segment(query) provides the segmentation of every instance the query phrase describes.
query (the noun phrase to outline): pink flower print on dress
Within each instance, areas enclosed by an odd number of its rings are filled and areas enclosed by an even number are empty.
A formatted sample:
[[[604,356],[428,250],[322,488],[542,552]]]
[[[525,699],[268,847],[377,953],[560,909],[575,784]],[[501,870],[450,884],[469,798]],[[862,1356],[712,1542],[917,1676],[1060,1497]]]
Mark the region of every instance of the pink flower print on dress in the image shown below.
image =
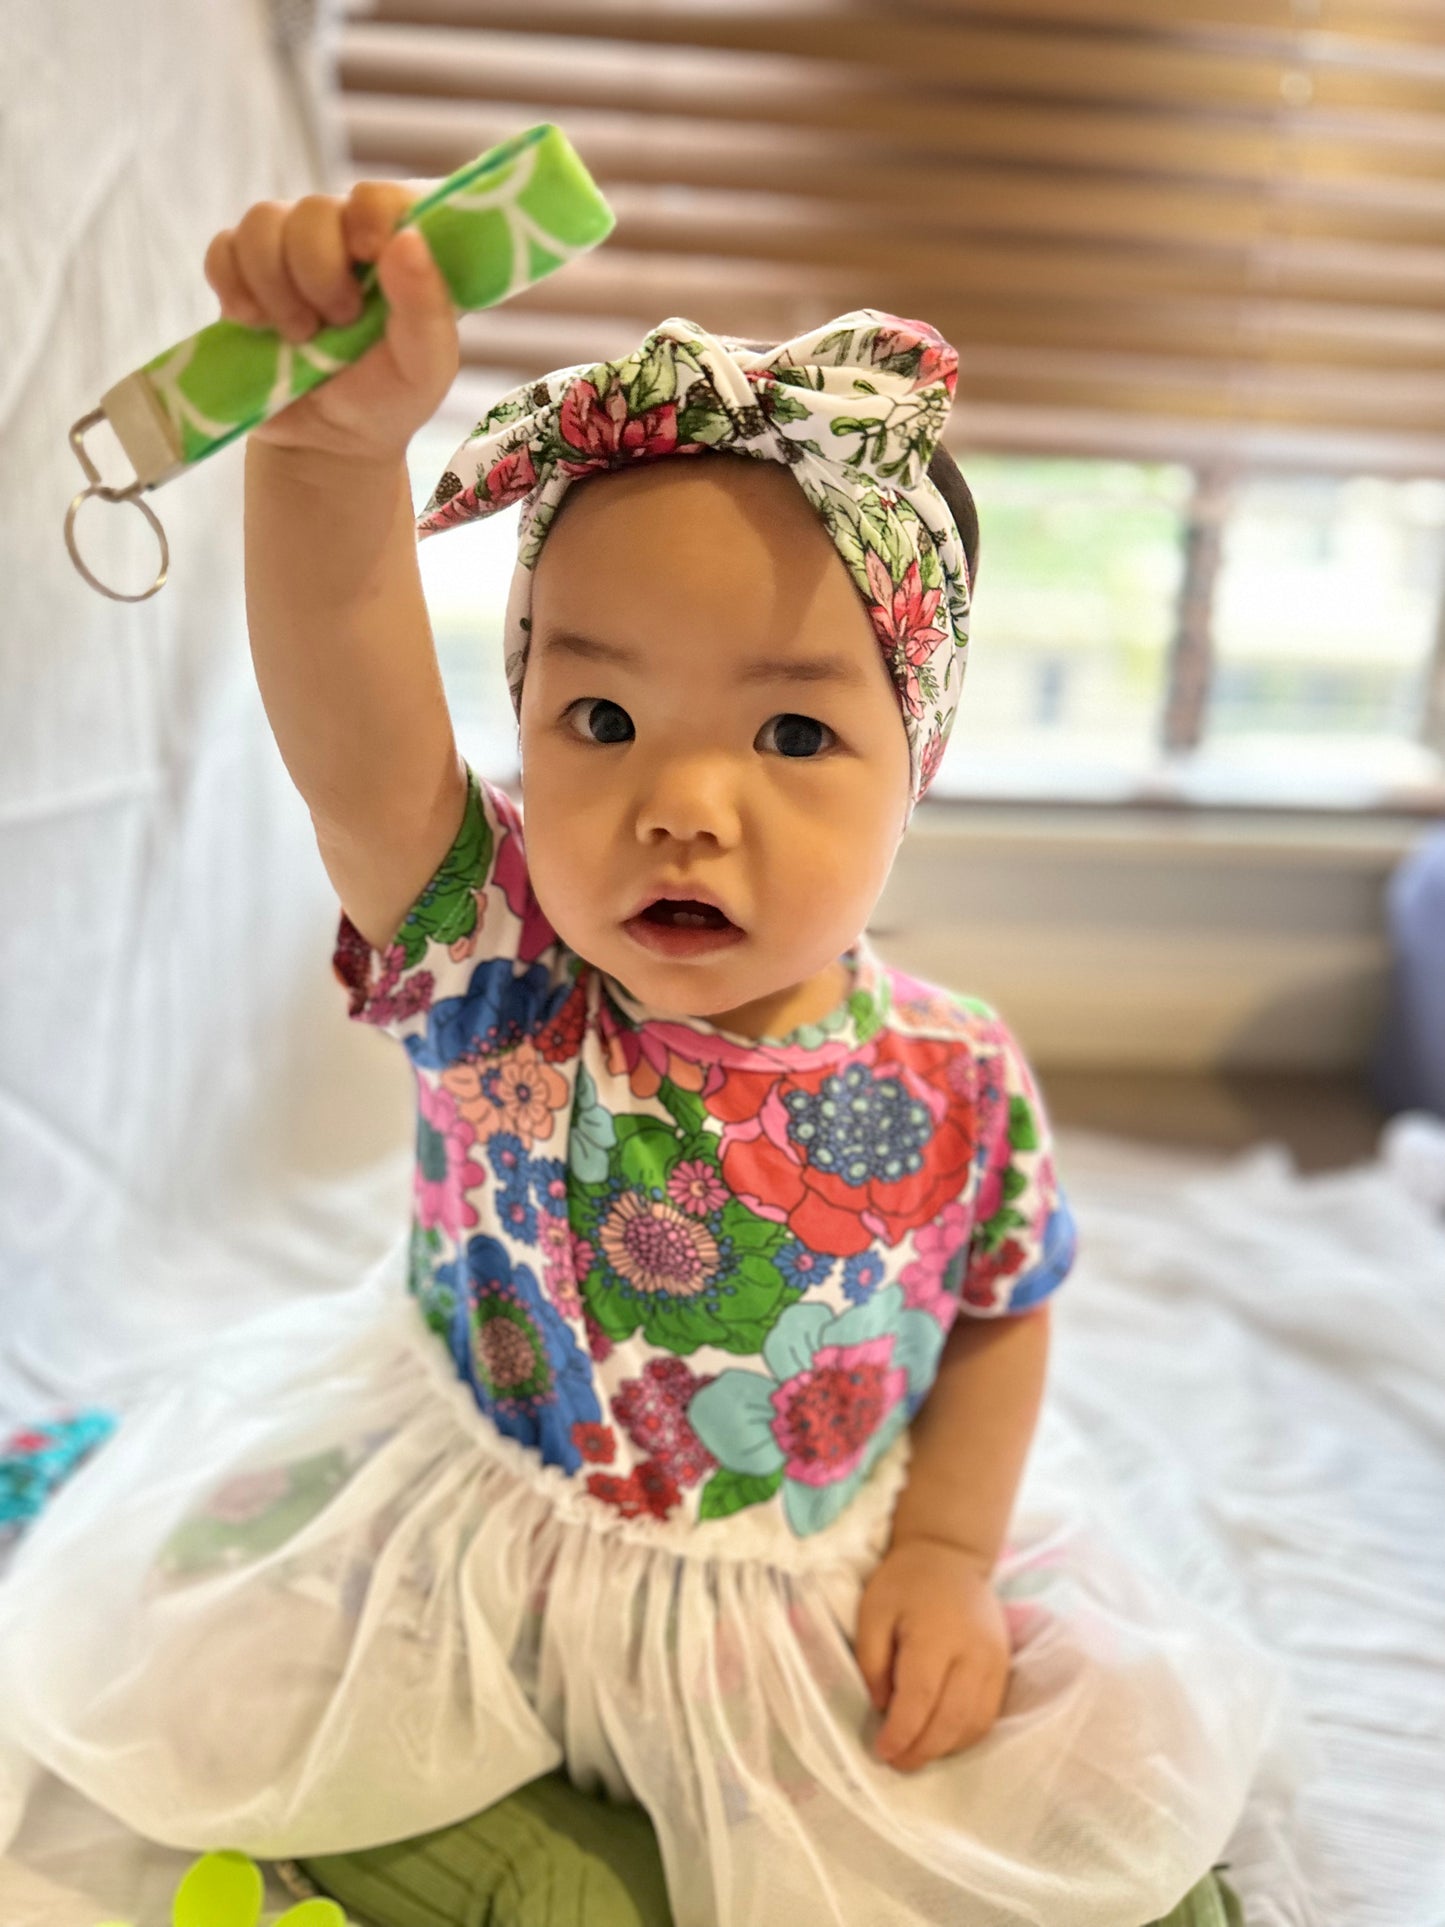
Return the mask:
[[[656,1097],[665,1080],[692,1094],[703,1093],[710,1069],[697,1053],[688,1054],[689,1044],[707,1045],[708,1039],[684,1026],[653,1022],[643,1026],[620,1023],[604,1002],[598,1016],[609,1074],[619,1077],[625,1075],[633,1095],[645,1099]]]
[[[956,1304],[946,1282],[946,1276],[955,1259],[967,1249],[972,1223],[971,1212],[957,1201],[948,1204],[933,1223],[920,1228],[914,1238],[914,1259],[898,1273],[909,1307],[931,1313],[946,1326],[951,1325]]]
[[[868,1446],[883,1421],[907,1395],[908,1374],[892,1363],[894,1340],[890,1334],[857,1344],[821,1347],[809,1367],[771,1393],[776,1419],[772,1430],[785,1456],[784,1477],[819,1486],[850,1477],[859,1465]]]
[[[726,1205],[729,1195],[713,1166],[702,1160],[679,1161],[667,1182],[668,1195],[682,1211],[701,1217]]]
[[[640,1377],[623,1381],[612,1401],[613,1410],[632,1442],[665,1468],[680,1485],[692,1486],[715,1469],[717,1462],[696,1435],[685,1414],[691,1398],[714,1376],[695,1374],[680,1357],[659,1357],[648,1360]]]
[[[483,1182],[486,1173],[469,1155],[475,1141],[471,1124],[461,1116],[450,1092],[418,1077],[418,1124],[414,1187],[416,1221],[424,1228],[440,1228],[453,1237],[480,1222],[467,1194]]]
[[[598,1229],[598,1240],[614,1273],[635,1290],[685,1298],[701,1295],[713,1285],[720,1265],[720,1249],[708,1229],[671,1205],[628,1190],[617,1199]]]
[[[550,1300],[562,1316],[571,1320],[581,1315],[582,1305],[573,1268],[573,1240],[566,1216],[543,1211],[538,1218],[538,1243],[543,1256],[544,1287]]]
[[[557,935],[537,900],[526,861],[523,822],[516,805],[505,792],[494,786],[490,794],[501,832],[493,861],[492,884],[501,892],[509,911],[521,924],[515,947],[516,956],[521,963],[531,964],[558,942]],[[478,913],[484,914],[486,892]]]
[[[719,1518],[769,1498],[781,1487],[786,1522],[800,1538],[823,1530],[840,1515],[881,1456],[890,1448],[932,1383],[945,1334],[937,1319],[908,1307],[902,1287],[895,1282],[837,1316],[828,1305],[807,1301],[788,1306],[769,1333],[761,1356],[766,1371],[726,1368],[690,1400],[687,1416],[698,1437],[719,1462],[720,1470],[702,1490],[700,1517]]]

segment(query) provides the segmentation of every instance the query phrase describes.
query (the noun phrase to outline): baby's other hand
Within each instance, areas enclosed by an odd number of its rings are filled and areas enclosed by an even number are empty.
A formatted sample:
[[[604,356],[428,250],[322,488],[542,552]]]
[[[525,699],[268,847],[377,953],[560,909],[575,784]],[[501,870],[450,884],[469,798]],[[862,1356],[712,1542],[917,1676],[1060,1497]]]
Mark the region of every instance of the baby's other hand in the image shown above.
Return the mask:
[[[984,1737],[996,1720],[1007,1689],[1012,1648],[1003,1607],[978,1556],[944,1542],[917,1538],[894,1544],[876,1567],[862,1593],[855,1653],[876,1710],[888,1714],[874,1744],[878,1757],[901,1771],[912,1771],[943,1755],[969,1747]]]
[[[251,440],[329,456],[390,462],[403,459],[412,436],[434,413],[458,372],[460,355],[456,316],[449,289],[418,229],[399,225],[433,182],[360,181],[346,197],[312,193],[293,203],[260,201],[245,212],[237,226],[213,237],[203,268],[222,305],[222,318],[248,326],[272,327],[298,346],[326,323],[343,327],[359,318],[364,303],[357,277],[372,262],[388,309],[384,334],[354,362],[252,430]]]

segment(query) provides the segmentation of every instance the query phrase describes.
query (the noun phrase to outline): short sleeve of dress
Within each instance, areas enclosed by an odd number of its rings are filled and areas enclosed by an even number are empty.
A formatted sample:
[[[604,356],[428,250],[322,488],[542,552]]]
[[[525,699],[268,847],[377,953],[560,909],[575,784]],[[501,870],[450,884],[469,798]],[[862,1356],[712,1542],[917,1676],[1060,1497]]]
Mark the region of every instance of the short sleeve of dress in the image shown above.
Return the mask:
[[[373,947],[341,909],[332,963],[333,973],[348,995],[348,1016],[404,1039],[424,1028],[427,1013],[445,999],[465,997],[475,982],[479,966],[501,958],[529,966],[557,947],[557,936],[536,901],[527,869],[521,812],[507,795],[467,765],[467,803],[453,843],[407,912],[391,944],[383,952]]]
[[[977,1068],[979,1154],[981,1166],[959,1311],[983,1317],[1019,1314],[1034,1308],[1057,1291],[1072,1267],[1077,1253],[1077,1228],[1057,1171],[1052,1128],[1038,1084],[1018,1042],[998,1013],[983,1005],[987,1014]]]

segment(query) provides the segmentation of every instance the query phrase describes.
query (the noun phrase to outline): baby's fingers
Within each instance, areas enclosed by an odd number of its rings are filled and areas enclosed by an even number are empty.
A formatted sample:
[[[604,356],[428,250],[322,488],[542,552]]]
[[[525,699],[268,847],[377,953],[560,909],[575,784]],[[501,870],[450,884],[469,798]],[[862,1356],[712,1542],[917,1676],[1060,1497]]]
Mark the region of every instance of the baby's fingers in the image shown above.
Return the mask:
[[[242,276],[235,253],[233,231],[225,229],[214,236],[208,248],[203,265],[205,276],[220,301],[222,318],[250,326],[266,326],[266,318]]]
[[[911,1745],[894,1756],[892,1763],[899,1771],[912,1771],[983,1736],[986,1727],[981,1719],[984,1681],[977,1665],[964,1658],[958,1658],[949,1669],[931,1716]]]
[[[885,1603],[877,1593],[872,1594],[865,1588],[860,1604],[857,1632],[854,1644],[855,1657],[876,1711],[882,1712],[887,1708],[891,1691],[896,1610]]]
[[[948,1654],[940,1648],[904,1638],[900,1641],[894,1669],[894,1690],[887,1718],[877,1738],[876,1749],[879,1759],[894,1764],[913,1744],[929,1722],[937,1702],[948,1668]]]
[[[362,299],[347,246],[340,198],[314,193],[298,200],[287,216],[281,235],[282,257],[291,282],[315,313],[340,326],[355,320],[361,311]]]
[[[260,319],[294,341],[304,340],[318,328],[321,316],[294,284],[283,253],[289,208],[276,200],[253,203],[229,237],[230,257],[246,297],[260,310]]]
[[[361,180],[353,185],[341,212],[341,220],[348,250],[354,259],[367,262],[376,260],[412,206],[435,184],[424,180],[405,182],[381,180]]]

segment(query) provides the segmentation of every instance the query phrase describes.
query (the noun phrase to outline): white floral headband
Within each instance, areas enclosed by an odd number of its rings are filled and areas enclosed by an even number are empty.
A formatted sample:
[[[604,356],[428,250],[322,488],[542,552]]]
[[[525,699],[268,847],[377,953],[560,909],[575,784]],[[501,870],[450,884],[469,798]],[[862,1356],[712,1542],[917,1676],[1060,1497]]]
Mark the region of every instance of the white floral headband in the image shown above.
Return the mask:
[[[957,351],[926,323],[861,308],[774,347],[756,351],[678,316],[663,320],[622,360],[565,368],[511,390],[492,407],[453,455],[416,523],[419,540],[523,501],[518,556],[505,619],[505,664],[513,706],[518,716],[530,637],[533,570],[561,498],[579,476],[666,457],[727,451],[785,463],[813,504],[866,603],[898,699],[910,747],[910,814],[934,777],[953,725],[967,661],[970,584],[967,557],[951,509],[926,471],[952,403],[957,373]]]

